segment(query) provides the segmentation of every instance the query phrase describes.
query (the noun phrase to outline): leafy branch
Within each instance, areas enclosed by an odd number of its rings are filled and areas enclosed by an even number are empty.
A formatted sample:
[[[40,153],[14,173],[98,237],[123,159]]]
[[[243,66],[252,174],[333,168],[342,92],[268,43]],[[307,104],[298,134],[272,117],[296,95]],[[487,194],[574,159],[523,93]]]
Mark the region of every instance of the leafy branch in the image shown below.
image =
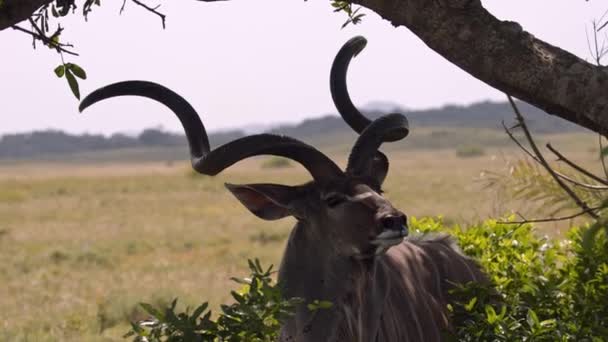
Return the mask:
[[[516,124],[512,127],[507,127],[503,121],[503,126],[507,135],[519,148],[531,158],[532,162],[528,160],[522,160],[512,167],[509,178],[512,184],[506,187],[517,197],[535,201],[541,203],[541,211],[553,210],[549,217],[543,218],[528,219],[518,213],[522,220],[501,223],[520,224],[536,222],[551,222],[569,220],[585,215],[591,217],[595,222],[591,229],[587,230],[584,240],[584,245],[589,245],[589,241],[602,227],[608,229],[606,225],[608,221],[605,210],[608,206],[608,180],[591,172],[568,158],[549,143],[545,146],[556,157],[558,162],[562,162],[568,167],[568,171],[549,164],[537,145],[522,114],[510,95],[507,96],[516,117]],[[514,129],[522,129],[528,148],[514,134]],[[564,209],[571,209],[578,208],[578,212],[560,216],[553,216]],[[495,186],[500,184],[496,176],[490,176],[488,186]],[[600,136],[600,158],[604,166],[604,154]]]
[[[32,43],[34,50],[36,47],[36,43],[40,42],[44,45],[56,51],[60,56],[61,60],[61,64],[53,70],[58,77],[65,77],[70,89],[76,98],[80,100],[80,95],[78,79],[86,80],[86,73],[83,68],[76,64],[65,61],[64,54],[75,56],[80,56],[70,48],[75,47],[71,44],[62,42],[60,39],[64,29],[59,22],[55,29],[51,30],[51,19],[54,18],[57,20],[67,16],[71,13],[75,13],[78,7],[75,0],[54,0],[44,5],[34,12],[28,20],[31,30],[14,24],[12,28],[28,35],[32,37]],[[153,7],[149,6],[140,0],[129,0],[132,2],[161,18],[163,28],[165,28],[165,22],[166,16],[158,11],[158,6]],[[83,0],[82,5],[82,16],[87,20],[89,15],[95,6],[101,6],[100,0]],[[124,0],[119,13],[122,13],[126,4],[126,0]],[[0,0],[0,9],[4,1]]]
[[[134,342],[146,341],[151,342],[171,341],[178,342],[201,341],[243,341],[268,342],[277,340],[282,322],[293,315],[297,304],[302,303],[302,299],[297,298],[283,299],[279,285],[273,282],[272,278],[275,273],[271,266],[265,270],[261,265],[258,259],[248,261],[251,273],[249,278],[232,278],[232,280],[244,287],[239,291],[230,291],[235,303],[221,306],[221,311],[216,320],[211,319],[212,313],[208,308],[208,302],[203,303],[190,313],[189,308],[184,312],[176,313],[177,298],[169,307],[162,309],[156,308],[149,304],[141,303],[142,308],[153,317],[148,320],[132,324],[132,328],[124,337],[134,337]],[[311,304],[315,310],[331,307],[331,303],[315,301]]]
[[[334,7],[334,12],[344,12],[349,16],[345,23],[343,23],[342,28],[343,28],[352,23],[354,25],[358,24],[362,21],[362,17],[366,15],[363,13],[359,13],[362,7],[358,7],[354,10],[351,1],[337,0],[333,0],[331,3],[332,7]]]
[[[85,71],[79,66],[73,63],[65,63],[60,65],[53,70],[58,78],[65,77],[72,92],[76,98],[80,99],[79,85],[76,79],[76,77],[86,81],[87,76]]]

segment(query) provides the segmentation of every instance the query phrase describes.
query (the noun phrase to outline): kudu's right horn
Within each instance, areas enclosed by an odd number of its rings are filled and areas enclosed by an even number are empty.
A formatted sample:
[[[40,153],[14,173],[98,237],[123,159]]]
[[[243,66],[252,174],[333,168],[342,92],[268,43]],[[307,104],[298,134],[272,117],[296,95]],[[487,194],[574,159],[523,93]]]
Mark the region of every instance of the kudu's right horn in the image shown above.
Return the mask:
[[[356,132],[360,135],[353,147],[349,156],[346,172],[354,174],[364,173],[371,160],[383,163],[388,167],[388,158],[378,149],[383,142],[391,142],[401,140],[409,134],[409,124],[407,118],[402,114],[396,113],[385,115],[373,121],[365,117],[353,104],[349,95],[346,82],[346,77],[350,61],[362,51],[367,44],[367,40],[361,36],[356,36],[347,41],[340,49],[333,62],[330,74],[330,90],[335,106],[345,122]]]
[[[205,128],[199,116],[192,106],[183,97],[163,86],[149,81],[126,81],[116,83],[97,89],[86,97],[79,106],[80,111],[99,101],[116,96],[132,95],[145,97],[158,101],[170,108],[180,120],[184,128],[189,145],[192,166],[197,172],[208,175],[215,175],[242,159],[258,155],[273,155],[285,157],[298,162],[306,168],[316,181],[323,181],[342,176],[343,172],[334,162],[314,147],[292,138],[286,136],[270,134],[260,134],[243,137],[211,150]]]

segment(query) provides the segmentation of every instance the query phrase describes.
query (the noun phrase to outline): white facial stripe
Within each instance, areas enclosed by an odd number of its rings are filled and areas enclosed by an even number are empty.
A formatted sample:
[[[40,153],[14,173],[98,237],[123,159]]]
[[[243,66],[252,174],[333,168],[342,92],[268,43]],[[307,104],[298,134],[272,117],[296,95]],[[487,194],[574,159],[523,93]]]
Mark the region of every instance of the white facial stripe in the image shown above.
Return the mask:
[[[370,197],[372,197],[375,195],[379,196],[378,194],[372,191],[368,192],[367,192],[359,194],[355,196],[346,196],[346,197],[349,201],[356,202],[360,202]]]

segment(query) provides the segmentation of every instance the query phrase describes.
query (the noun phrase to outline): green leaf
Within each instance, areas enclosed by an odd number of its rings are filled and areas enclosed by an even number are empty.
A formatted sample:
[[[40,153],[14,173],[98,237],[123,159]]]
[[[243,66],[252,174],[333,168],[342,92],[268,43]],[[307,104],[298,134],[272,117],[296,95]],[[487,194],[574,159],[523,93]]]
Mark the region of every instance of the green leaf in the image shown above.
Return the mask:
[[[544,328],[554,328],[556,324],[556,320],[554,319],[548,319],[541,322],[540,321],[540,326]]]
[[[72,71],[75,76],[81,79],[85,80],[87,77],[86,73],[79,65],[71,63],[67,63],[67,68]]]
[[[146,303],[140,303],[140,306],[148,313],[154,317],[160,320],[164,319],[164,315],[150,304]]]
[[[57,48],[59,45],[59,41],[60,35],[59,31],[58,31],[50,37],[50,43],[48,44],[49,48]]]
[[[583,232],[582,241],[582,246],[585,251],[590,252],[592,249],[596,235],[597,235],[602,227],[602,225],[599,221],[593,224],[593,225]]]
[[[473,297],[465,306],[465,310],[469,312],[472,311],[477,301],[477,297]]]
[[[64,76],[65,70],[65,65],[62,64],[62,65],[57,66],[54,70],[55,74],[60,78]]]
[[[535,327],[539,327],[540,326],[540,322],[536,313],[531,309],[529,309],[528,312],[527,317],[526,319],[529,326],[533,328]]]
[[[251,284],[251,280],[247,279],[243,279],[234,277],[229,278],[234,282],[245,285],[249,285]]]
[[[351,23],[351,19],[350,18],[344,22],[341,27],[341,29],[344,29],[347,25]]]
[[[143,332],[143,328],[137,324],[132,322],[131,321],[132,332],[139,334]]]
[[[70,88],[72,92],[77,99],[80,99],[80,94],[78,82],[70,70],[71,69],[67,69],[65,72],[65,76],[68,82]]]
[[[318,307],[321,309],[328,309],[332,307],[333,305],[333,303],[329,301],[319,301],[318,303]]]
[[[194,313],[193,311],[191,318],[193,322],[194,321],[207,309],[208,305],[208,303],[206,302],[202,304],[202,305],[195,309]]]
[[[308,310],[313,312],[322,309],[328,309],[332,307],[333,305],[333,303],[329,301],[325,301],[315,300],[311,303],[307,304],[307,306]]]
[[[487,305],[485,306],[486,318],[488,323],[493,324],[497,321],[498,317],[493,307],[489,305]]]

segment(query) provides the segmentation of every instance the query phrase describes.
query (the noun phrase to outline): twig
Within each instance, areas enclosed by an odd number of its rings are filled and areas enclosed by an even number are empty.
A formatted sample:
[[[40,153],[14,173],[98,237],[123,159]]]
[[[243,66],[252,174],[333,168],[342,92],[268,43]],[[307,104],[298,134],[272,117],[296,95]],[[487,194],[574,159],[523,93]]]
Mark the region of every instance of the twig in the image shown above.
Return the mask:
[[[562,161],[574,169],[599,183],[603,184],[608,186],[608,181],[607,181],[574,163],[561,154],[561,153],[554,148],[552,146],[549,142],[546,146],[549,150],[557,156],[559,161]]]
[[[599,215],[592,211],[587,204],[576,195],[573,190],[568,187],[550,166],[544,158],[534,141],[531,134],[526,125],[523,117],[513,100],[511,96],[507,93],[507,97],[516,115],[517,120],[523,131],[534,153],[542,165],[549,173],[558,184],[574,201],[584,212],[595,219],[599,219]]]
[[[72,51],[65,49],[65,47],[72,47],[72,44],[66,44],[58,43],[53,41],[49,38],[44,35],[41,35],[37,33],[20,27],[16,25],[13,25],[12,28],[30,35],[35,39],[41,40],[44,43],[57,50],[57,51],[64,52],[71,55],[78,56],[78,54]]]
[[[569,220],[583,215],[592,212],[602,209],[601,205],[600,207],[596,207],[590,208],[587,211],[585,210],[570,215],[558,217],[539,219],[525,219],[521,214],[517,213],[517,214],[524,219],[520,221],[497,221],[497,223],[502,224],[515,224],[538,223],[555,222]]]
[[[511,129],[516,128],[521,126],[519,124],[513,127],[509,128],[508,128],[504,122],[505,121],[502,121],[502,125],[505,131],[508,135],[511,140],[523,151],[529,156],[536,161],[540,163],[540,160],[531,152],[517,140],[513,134],[512,135]]]
[[[166,27],[165,23],[166,15],[163,14],[157,11],[157,10],[160,6],[160,5],[153,8],[143,3],[138,0],[130,0],[134,3],[157,15],[161,18],[163,29],[167,28]],[[124,3],[123,6],[124,8]]]
[[[559,177],[571,183],[584,188],[595,190],[608,190],[608,185],[607,187],[590,184],[580,182],[558,171],[554,170],[555,174]],[[505,131],[513,142],[524,152],[531,158],[536,162],[543,166],[543,162],[539,159],[530,151],[517,140],[510,130],[514,128],[514,127],[508,129],[503,120],[502,124]],[[519,123],[515,128],[516,127],[520,127]]]
[[[600,149],[600,158],[603,170],[606,178],[608,179],[608,169],[606,165],[605,159],[603,153],[604,147],[603,149],[602,139],[602,135],[600,134],[598,134],[598,142]]]
[[[585,183],[581,182],[563,174],[559,173],[556,171],[557,174],[563,179],[579,187],[597,191],[603,191],[608,190],[608,186],[597,185]]]
[[[607,21],[600,25],[600,27],[596,29],[598,30],[595,32],[598,32],[608,25],[608,21]],[[606,10],[603,15],[602,15],[598,21],[600,23],[602,22],[608,13],[608,10]]]
[[[589,32],[587,32],[587,27],[585,27],[585,38],[587,38],[587,48],[589,51],[589,55],[595,59],[594,55],[593,54],[593,49],[591,49],[591,42],[589,40]]]

